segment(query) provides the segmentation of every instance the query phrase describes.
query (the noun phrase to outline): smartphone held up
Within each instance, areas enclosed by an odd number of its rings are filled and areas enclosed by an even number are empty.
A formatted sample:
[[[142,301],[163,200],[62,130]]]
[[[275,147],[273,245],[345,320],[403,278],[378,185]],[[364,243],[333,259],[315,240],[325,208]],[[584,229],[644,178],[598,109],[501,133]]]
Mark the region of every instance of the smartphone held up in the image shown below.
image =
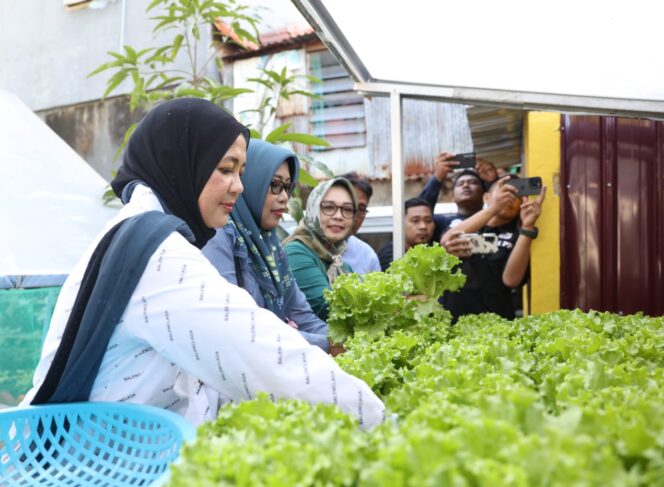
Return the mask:
[[[476,152],[470,152],[468,153],[460,153],[453,156],[451,160],[456,161],[459,163],[454,169],[471,169],[475,168],[476,164]]]
[[[531,177],[529,178],[517,178],[509,179],[506,184],[513,186],[517,189],[516,196],[518,197],[534,195],[539,195],[542,190],[542,181],[541,177]]]

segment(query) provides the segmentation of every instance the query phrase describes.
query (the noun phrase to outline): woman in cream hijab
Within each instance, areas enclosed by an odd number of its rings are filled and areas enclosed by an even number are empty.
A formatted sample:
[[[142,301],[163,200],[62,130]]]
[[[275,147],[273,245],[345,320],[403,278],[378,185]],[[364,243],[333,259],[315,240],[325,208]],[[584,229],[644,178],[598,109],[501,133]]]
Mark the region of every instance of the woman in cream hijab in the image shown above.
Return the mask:
[[[300,289],[305,295],[313,311],[323,320],[327,320],[328,308],[324,296],[324,290],[329,289],[336,278],[343,273],[352,272],[351,268],[342,262],[342,255],[346,247],[346,241],[352,229],[355,216],[357,212],[357,200],[352,186],[346,178],[339,177],[321,183],[313,189],[307,201],[306,214],[292,235],[284,241],[285,249],[291,269]]]

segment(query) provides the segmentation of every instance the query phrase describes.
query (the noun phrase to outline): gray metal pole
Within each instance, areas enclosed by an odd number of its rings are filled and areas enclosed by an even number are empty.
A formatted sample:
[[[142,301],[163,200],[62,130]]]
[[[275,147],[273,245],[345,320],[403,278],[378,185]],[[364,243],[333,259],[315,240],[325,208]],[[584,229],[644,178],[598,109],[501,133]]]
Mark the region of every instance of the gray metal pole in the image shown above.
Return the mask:
[[[402,99],[401,94],[398,90],[393,90],[390,95],[391,107],[390,113],[391,121],[391,167],[392,189],[393,221],[393,257],[395,260],[402,256],[404,252],[405,241],[404,234],[404,175],[402,159]]]

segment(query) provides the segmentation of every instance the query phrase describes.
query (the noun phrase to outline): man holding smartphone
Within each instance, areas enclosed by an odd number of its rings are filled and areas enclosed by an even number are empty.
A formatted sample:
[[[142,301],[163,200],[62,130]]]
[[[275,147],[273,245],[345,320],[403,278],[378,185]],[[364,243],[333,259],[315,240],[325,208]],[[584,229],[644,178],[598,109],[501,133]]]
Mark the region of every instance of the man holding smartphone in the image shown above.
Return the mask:
[[[475,158],[474,153],[457,155],[449,152],[442,152],[437,156],[434,168],[434,174],[426,184],[419,196],[428,202],[434,208],[445,179],[463,163],[467,167],[455,175],[454,180],[453,193],[454,201],[457,205],[458,210],[455,215],[434,215],[434,221],[436,225],[434,232],[434,240],[439,241],[444,230],[481,210],[483,206],[483,196],[486,184],[490,184],[497,179],[497,171],[493,163],[480,158]]]

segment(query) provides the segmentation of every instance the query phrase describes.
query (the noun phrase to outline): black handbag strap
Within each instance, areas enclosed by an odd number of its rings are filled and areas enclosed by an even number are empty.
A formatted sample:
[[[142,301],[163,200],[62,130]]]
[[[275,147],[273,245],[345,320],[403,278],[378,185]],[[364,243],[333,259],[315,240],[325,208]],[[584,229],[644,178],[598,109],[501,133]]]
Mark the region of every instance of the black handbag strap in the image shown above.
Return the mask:
[[[243,288],[244,286],[244,279],[240,260],[238,256],[236,255],[233,256],[236,274],[237,286]]]

